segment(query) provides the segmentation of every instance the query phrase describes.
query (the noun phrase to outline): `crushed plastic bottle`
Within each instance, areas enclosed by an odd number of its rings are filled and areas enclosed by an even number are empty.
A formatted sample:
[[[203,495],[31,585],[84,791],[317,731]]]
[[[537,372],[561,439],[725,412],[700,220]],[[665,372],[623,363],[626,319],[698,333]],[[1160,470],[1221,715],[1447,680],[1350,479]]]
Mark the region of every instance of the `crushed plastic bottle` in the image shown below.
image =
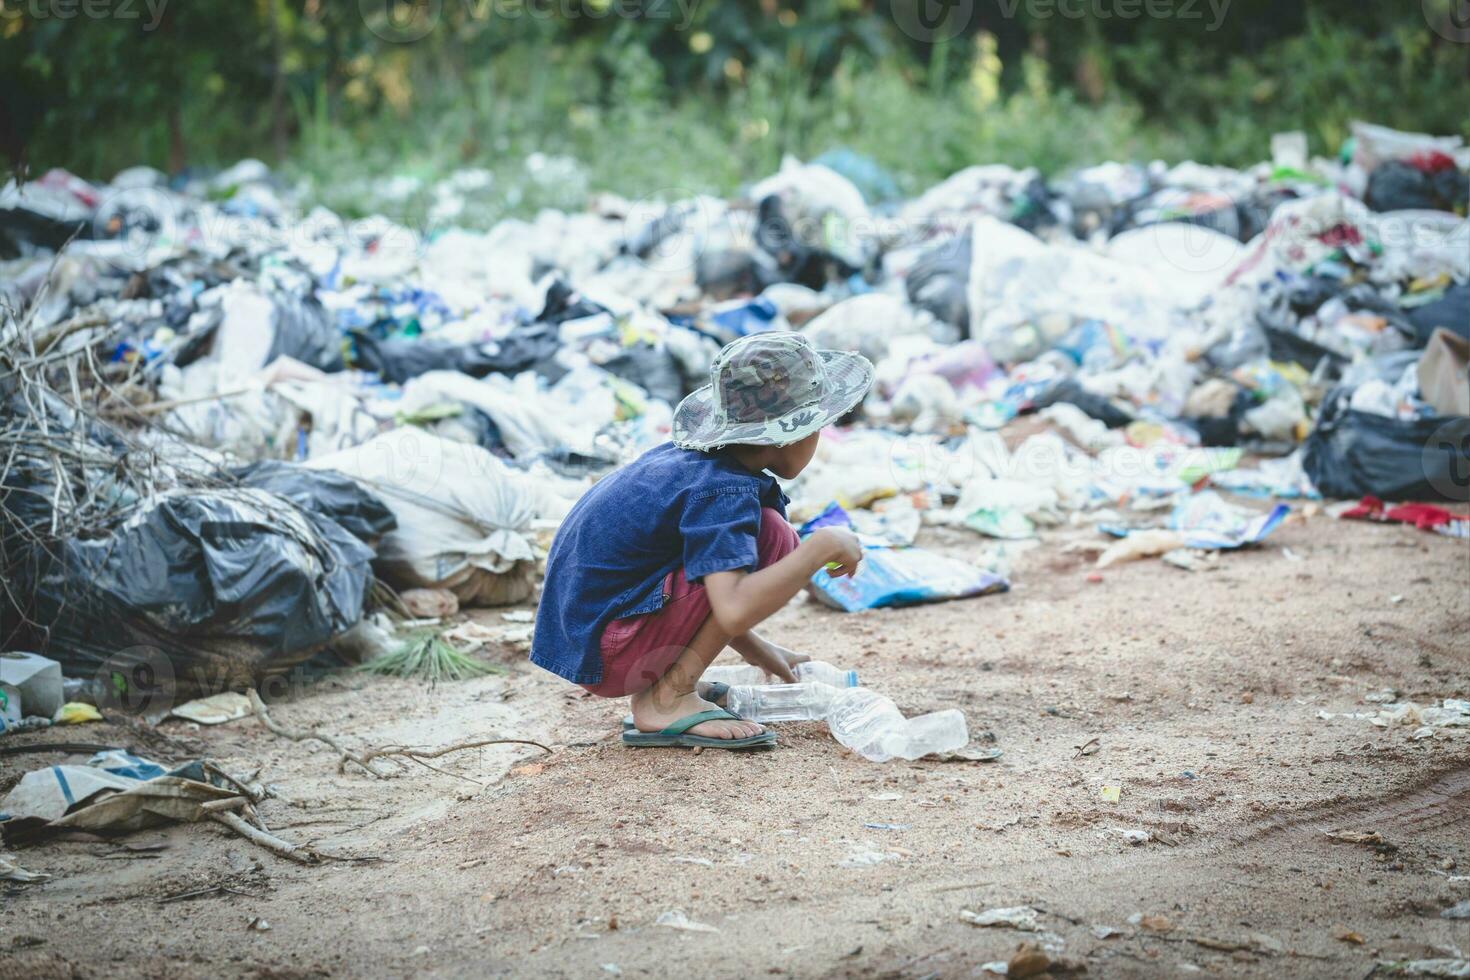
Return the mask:
[[[859,686],[856,670],[844,670],[822,661],[810,661],[797,666],[794,670],[799,683],[816,682],[839,688],[850,688]],[[750,664],[720,665],[709,667],[702,676],[703,680],[734,685],[768,685],[773,678],[760,668]]]
[[[823,720],[840,690],[825,683],[808,682],[793,684],[732,685],[726,698],[725,707],[743,719],[760,723],[773,722]]]
[[[953,709],[936,712],[906,720],[892,700],[866,688],[858,687],[837,692],[826,719],[835,740],[871,761],[882,762],[895,758],[915,760],[932,753],[958,750],[968,744],[968,733],[963,713]]]

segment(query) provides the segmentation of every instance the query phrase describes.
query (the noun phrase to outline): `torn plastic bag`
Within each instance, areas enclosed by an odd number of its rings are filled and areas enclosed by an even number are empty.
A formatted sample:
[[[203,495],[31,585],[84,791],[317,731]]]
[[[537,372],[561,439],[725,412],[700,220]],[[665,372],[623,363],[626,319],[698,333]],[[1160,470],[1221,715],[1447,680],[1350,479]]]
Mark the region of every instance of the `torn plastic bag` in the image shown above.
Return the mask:
[[[291,668],[359,621],[371,581],[371,550],[332,519],[296,507],[285,498],[256,489],[189,490],[167,492],[108,536],[94,539],[65,539],[34,557],[26,589],[33,598],[28,618],[38,626],[32,647],[60,662],[69,676],[95,677],[105,672],[110,682],[125,683],[143,670],[164,696],[197,697],[259,682],[259,677]],[[123,698],[130,707],[148,708],[137,699]]]
[[[811,579],[818,596],[827,605],[848,612],[872,608],[908,605],[991,594],[1008,590],[1009,584],[1006,579],[963,561],[918,548],[868,548],[855,576],[834,577],[825,570],[818,570]]]
[[[919,256],[904,279],[909,301],[915,306],[928,311],[941,321],[956,327],[967,337],[970,326],[968,283],[972,258],[971,234],[968,230],[962,234],[941,242]]]
[[[408,418],[440,406],[462,404],[484,413],[493,423],[506,449],[519,461],[570,448],[584,452],[590,449],[591,433],[611,419],[569,417],[563,404],[555,403],[550,395],[535,386],[521,386],[502,376],[493,375],[483,379],[476,379],[451,371],[432,371],[413,379],[403,387],[399,410]],[[531,375],[523,375],[519,381],[535,381]]]
[[[1212,490],[1204,490],[1182,500],[1170,514],[1166,526],[1182,535],[1185,546],[1192,548],[1229,550],[1258,543],[1275,530],[1290,511],[1286,504],[1278,504],[1265,514],[1258,514],[1230,504]]]
[[[661,399],[676,406],[686,393],[686,387],[677,362],[672,353],[665,347],[640,343],[624,349],[612,358],[599,365],[613,375],[638,385],[652,397]]]
[[[1033,401],[1032,407],[1039,410],[1060,403],[1072,404],[1092,418],[1104,423],[1108,428],[1119,428],[1134,421],[1134,415],[1112,399],[1087,391],[1075,379],[1063,378],[1049,387]]]
[[[1418,346],[1425,345],[1437,329],[1445,329],[1470,341],[1470,283],[1449,286],[1440,298],[1423,304],[1407,311],[1407,316],[1418,338]]]
[[[1470,415],[1470,340],[1441,328],[1435,332],[1420,358],[1416,371],[1420,396],[1439,413],[1445,415]]]
[[[203,358],[219,364],[222,370],[236,376],[253,373],[281,357],[288,357],[324,371],[335,372],[343,369],[341,338],[330,314],[314,296],[295,296],[283,290],[266,290],[257,284],[240,278],[200,296],[200,311],[214,315],[213,323],[189,340],[188,360],[207,351]]]
[[[498,605],[521,601],[532,593],[536,564],[530,533],[531,523],[546,507],[546,493],[534,480],[516,472],[480,447],[450,440],[410,427],[385,432],[363,445],[309,462],[311,468],[335,470],[350,476],[381,497],[397,518],[397,528],[385,535],[379,546],[376,567],[398,588],[445,588],[455,593],[462,605]]]
[[[1449,157],[1443,156],[1444,166],[1435,169],[1421,168],[1409,162],[1393,160],[1381,164],[1370,174],[1364,199],[1371,209],[1380,212],[1427,209],[1453,211],[1458,207],[1464,207],[1470,195],[1470,178],[1458,171]]]
[[[355,366],[378,373],[384,381],[400,384],[431,371],[448,370],[479,378],[492,373],[517,374],[553,357],[561,346],[555,326],[548,324],[533,324],[516,330],[504,338],[478,343],[458,343],[421,336],[381,340],[362,330],[351,333],[355,354]]]
[[[95,755],[86,765],[58,765],[28,772],[0,802],[0,825],[8,841],[31,840],[58,829],[125,832],[177,821],[194,822],[208,817],[202,805],[238,796],[238,788],[215,785],[203,765],[195,761],[168,772],[155,764],[124,753],[114,752]],[[134,764],[120,768],[111,757],[120,757]]]
[[[1303,465],[1308,476],[1324,497],[1357,499],[1368,494],[1386,500],[1441,500],[1461,503],[1470,501],[1470,417],[1433,416],[1404,420],[1351,409],[1352,388],[1344,384],[1330,391],[1319,413],[1315,429],[1305,442]]]
[[[301,509],[311,511],[336,522],[364,543],[373,546],[384,534],[396,528],[396,518],[384,503],[348,476],[328,470],[312,469],[297,464],[267,459],[236,470],[232,474],[245,486],[268,491],[288,499]]]

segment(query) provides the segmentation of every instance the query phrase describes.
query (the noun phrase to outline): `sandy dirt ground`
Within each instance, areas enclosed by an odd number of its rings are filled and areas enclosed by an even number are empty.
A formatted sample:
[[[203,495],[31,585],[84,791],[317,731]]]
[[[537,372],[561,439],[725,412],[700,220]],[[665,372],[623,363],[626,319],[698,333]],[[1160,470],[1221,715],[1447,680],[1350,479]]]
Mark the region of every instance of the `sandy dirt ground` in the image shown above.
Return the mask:
[[[355,746],[397,741],[432,746],[489,734],[542,740],[555,750],[501,746],[449,756],[385,782],[338,770],[332,752],[281,741],[251,718],[208,730],[171,720],[150,735],[117,723],[13,736],[7,744],[75,738],[126,745],[168,762],[206,755],[271,784],[261,815],[281,836],[339,854],[383,859],[301,867],[208,824],[143,831],[118,841],[58,840],[18,850],[21,864],[54,877],[25,887],[0,882],[0,977],[635,976],[978,977],[1026,940],[1056,949],[1095,976],[1367,977],[1378,961],[1470,954],[1470,922],[1441,918],[1443,908],[1470,898],[1470,729],[1441,730],[1428,739],[1338,714],[1376,711],[1365,695],[1391,688],[1424,705],[1470,694],[1470,542],[1322,516],[1286,524],[1261,549],[1222,556],[1215,571],[1189,573],[1152,560],[1109,569],[1091,583],[1089,558],[1062,549],[1096,532],[1062,528],[1017,561],[1007,595],[846,616],[801,600],[777,615],[768,632],[791,646],[857,670],[911,713],[957,706],[966,713],[976,747],[1002,749],[998,762],[871,763],[842,750],[818,724],[781,725],[779,749],[761,754],[624,749],[614,735],[626,703],[594,699],[509,654],[506,674],[438,687],[343,674],[274,704],[281,723],[336,732]],[[1038,932],[972,926],[961,914],[1017,905],[1036,908]],[[958,555],[977,555],[986,543],[972,533],[925,528],[919,542]],[[55,754],[0,757],[0,788],[25,769],[68,759]],[[684,931],[655,923],[673,909],[711,931]],[[1335,842],[1335,831],[1379,834],[1382,844]],[[218,884],[228,889],[190,900],[162,900]],[[1102,786],[1121,787],[1117,803],[1101,798]]]

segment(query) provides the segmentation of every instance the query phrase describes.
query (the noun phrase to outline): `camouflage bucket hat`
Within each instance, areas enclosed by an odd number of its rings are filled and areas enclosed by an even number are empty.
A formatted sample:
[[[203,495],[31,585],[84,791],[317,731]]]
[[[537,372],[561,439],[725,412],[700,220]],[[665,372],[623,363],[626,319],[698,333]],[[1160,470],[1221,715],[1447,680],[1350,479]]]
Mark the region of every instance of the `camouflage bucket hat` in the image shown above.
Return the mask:
[[[681,448],[707,450],[735,444],[784,446],[797,442],[846,414],[863,398],[873,379],[873,365],[860,354],[815,349],[804,335],[788,332],[766,332],[741,338],[721,349],[710,369],[711,383],[689,394],[676,408],[673,423],[673,442]]]

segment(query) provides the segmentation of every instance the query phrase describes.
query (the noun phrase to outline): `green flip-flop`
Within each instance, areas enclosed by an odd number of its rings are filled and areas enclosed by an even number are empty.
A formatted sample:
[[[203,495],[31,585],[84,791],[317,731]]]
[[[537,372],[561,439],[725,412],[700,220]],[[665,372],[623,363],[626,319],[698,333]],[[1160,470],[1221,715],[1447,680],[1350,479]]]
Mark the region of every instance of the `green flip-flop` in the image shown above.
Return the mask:
[[[626,730],[621,734],[624,744],[635,747],[679,747],[683,748],[702,747],[729,749],[735,750],[774,747],[777,740],[775,733],[767,730],[756,735],[738,739],[719,738],[689,734],[687,730],[707,721],[718,720],[741,720],[723,708],[715,708],[685,716],[659,732],[642,732],[634,730]]]
[[[729,691],[729,685],[721,682],[709,682],[703,696],[705,700],[715,703],[717,707],[724,707],[717,703],[726,697]],[[622,729],[627,730],[635,729],[635,722],[633,717],[630,713],[622,718]]]

